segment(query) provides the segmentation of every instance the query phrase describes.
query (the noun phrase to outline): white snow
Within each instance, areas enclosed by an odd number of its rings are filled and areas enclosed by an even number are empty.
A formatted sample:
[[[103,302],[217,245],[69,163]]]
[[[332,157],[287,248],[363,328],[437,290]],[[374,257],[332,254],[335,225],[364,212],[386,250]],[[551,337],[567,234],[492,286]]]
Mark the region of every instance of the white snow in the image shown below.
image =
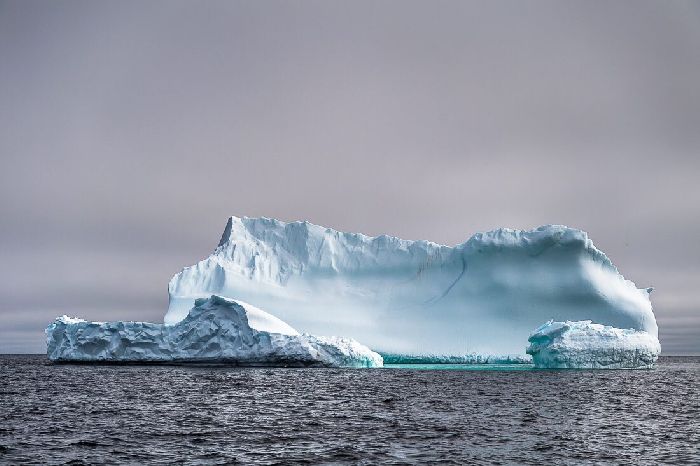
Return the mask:
[[[172,325],[185,317],[195,299],[213,294],[234,297],[265,309],[274,309],[277,316],[295,327],[316,334],[338,334],[354,337],[380,352],[403,355],[500,355],[523,354],[530,330],[551,318],[560,321],[588,320],[618,328],[641,330],[656,338],[657,327],[647,289],[639,289],[630,281],[624,279],[605,254],[595,247],[585,232],[554,224],[527,231],[501,229],[472,236],[467,242],[451,247],[425,241],[409,241],[387,236],[370,237],[360,234],[340,232],[306,222],[287,223],[267,218],[243,218],[231,217],[217,247],[209,257],[175,275],[169,283],[170,305],[164,322]]]
[[[185,319],[173,325],[138,322],[89,322],[63,316],[47,327],[47,354],[52,361],[69,362],[205,362],[247,365],[360,367],[382,367],[382,357],[350,338],[320,337],[299,333],[281,320],[253,306],[217,296],[197,300]]]
[[[85,320],[78,318],[76,318],[70,317],[66,315],[62,315],[62,316],[56,319],[56,320],[65,324],[76,324],[86,322]]]
[[[651,368],[657,359],[660,352],[660,345],[657,337],[644,331],[631,329],[621,329],[594,323],[589,320],[574,322],[560,322],[550,321],[537,328],[529,337],[530,345],[526,352],[532,356],[535,367],[542,368]]]
[[[249,326],[254,330],[272,333],[277,333],[285,335],[299,335],[299,332],[290,326],[285,322],[274,316],[248,303],[236,300],[236,303],[245,309]]]

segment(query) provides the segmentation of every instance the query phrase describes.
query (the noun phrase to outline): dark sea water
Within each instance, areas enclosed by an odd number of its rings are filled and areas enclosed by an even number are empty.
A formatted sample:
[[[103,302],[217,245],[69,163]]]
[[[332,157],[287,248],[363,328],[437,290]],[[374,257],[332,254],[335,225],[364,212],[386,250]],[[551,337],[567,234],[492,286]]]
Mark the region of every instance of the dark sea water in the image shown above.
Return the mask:
[[[506,370],[417,370],[404,368],[363,370],[227,368],[216,367],[52,365],[42,356],[0,356],[0,462],[6,464],[122,463],[139,464],[288,464],[292,463],[389,464],[449,462],[459,464],[700,464],[700,358],[662,358],[656,369],[643,371],[545,371],[510,368]]]

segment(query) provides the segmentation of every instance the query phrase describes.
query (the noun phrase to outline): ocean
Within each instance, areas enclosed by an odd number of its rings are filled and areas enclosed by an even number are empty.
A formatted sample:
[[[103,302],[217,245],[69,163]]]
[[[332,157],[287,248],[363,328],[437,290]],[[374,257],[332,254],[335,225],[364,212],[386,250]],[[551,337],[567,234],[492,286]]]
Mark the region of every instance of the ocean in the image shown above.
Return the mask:
[[[0,355],[0,464],[404,464],[411,463],[492,464],[700,464],[700,357],[662,357],[655,369],[599,371],[577,370],[534,370],[527,366],[445,366],[402,366],[380,369],[291,369],[177,366],[54,365],[41,355]]]

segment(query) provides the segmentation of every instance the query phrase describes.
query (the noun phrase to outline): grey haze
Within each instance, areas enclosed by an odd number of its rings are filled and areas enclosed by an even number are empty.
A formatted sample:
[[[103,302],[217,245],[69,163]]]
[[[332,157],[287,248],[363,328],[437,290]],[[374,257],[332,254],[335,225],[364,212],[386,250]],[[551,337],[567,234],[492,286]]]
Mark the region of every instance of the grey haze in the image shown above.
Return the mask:
[[[44,326],[63,312],[94,320],[161,320],[167,307],[167,282],[174,273],[206,256],[215,247],[228,215],[244,215],[306,220],[338,229],[455,244],[478,232],[502,226],[524,228],[557,222],[586,230],[626,276],[640,286],[657,287],[652,297],[665,354],[700,353],[700,2],[462,1],[109,2],[20,0],[0,3],[0,352],[44,352]]]

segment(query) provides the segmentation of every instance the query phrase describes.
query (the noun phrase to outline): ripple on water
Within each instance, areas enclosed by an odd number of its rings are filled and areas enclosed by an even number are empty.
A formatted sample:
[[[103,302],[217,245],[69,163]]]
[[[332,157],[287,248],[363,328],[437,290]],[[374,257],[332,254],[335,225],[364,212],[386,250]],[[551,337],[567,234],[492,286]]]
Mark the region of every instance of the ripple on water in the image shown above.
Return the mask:
[[[91,366],[51,365],[43,356],[0,356],[0,463],[124,462],[129,463],[280,463],[311,462],[356,463],[361,462],[412,463],[452,460],[456,463],[570,464],[575,463],[700,463],[700,358],[661,358],[657,369],[645,371],[534,371],[522,366],[499,370],[366,370],[217,368],[170,366]]]

